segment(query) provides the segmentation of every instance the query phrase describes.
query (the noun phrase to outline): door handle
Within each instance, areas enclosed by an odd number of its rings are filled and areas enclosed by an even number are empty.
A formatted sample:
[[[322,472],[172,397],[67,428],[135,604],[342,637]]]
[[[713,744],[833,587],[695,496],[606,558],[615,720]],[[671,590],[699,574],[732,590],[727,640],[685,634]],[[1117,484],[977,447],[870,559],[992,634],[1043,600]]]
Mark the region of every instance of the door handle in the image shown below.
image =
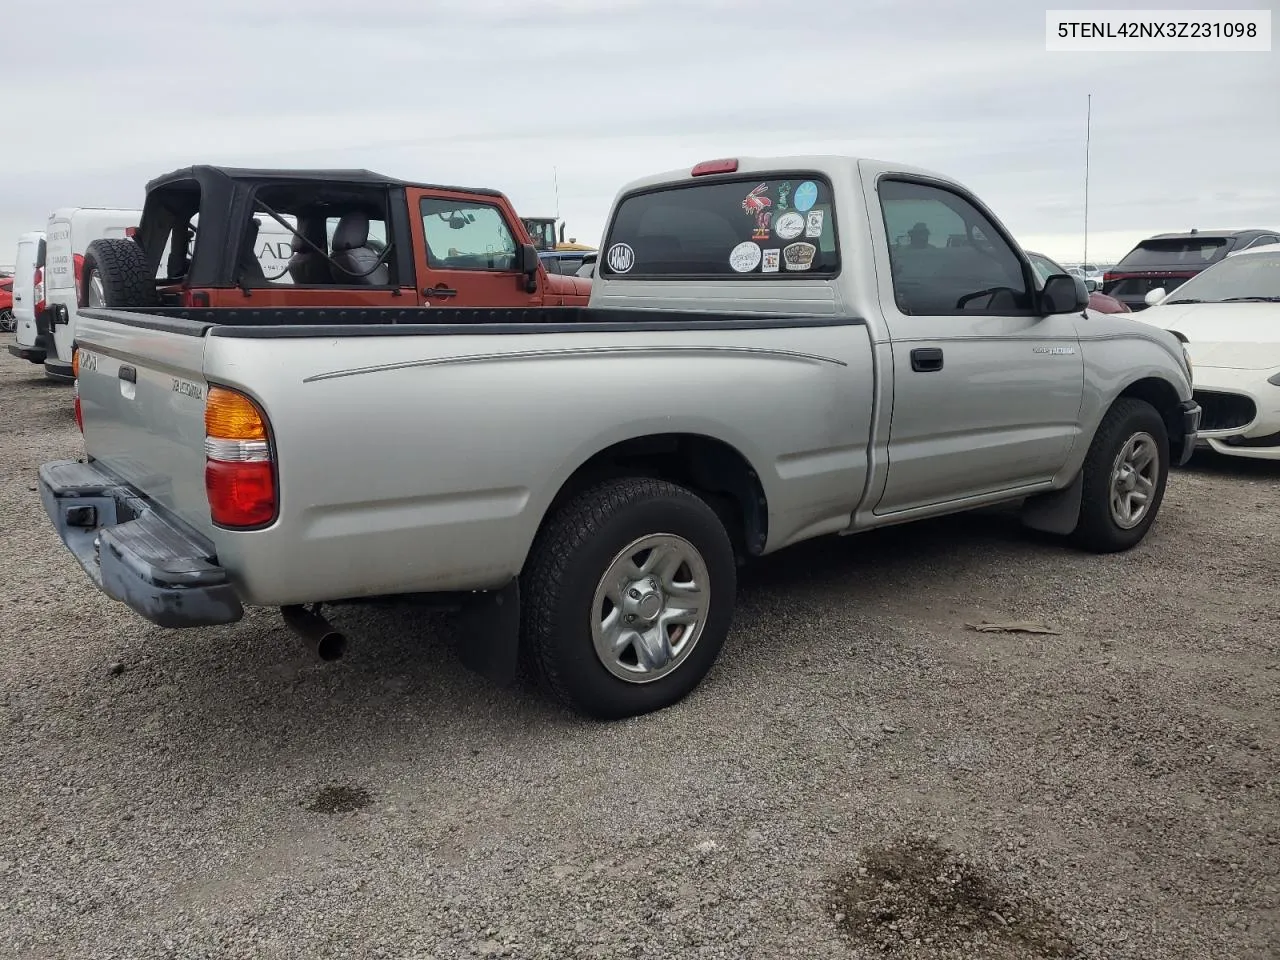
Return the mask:
[[[912,370],[916,372],[934,372],[943,369],[944,360],[942,348],[917,348],[912,350],[910,354]]]
[[[118,376],[120,380],[136,384],[137,377],[136,368],[131,365],[122,365],[118,371]]]
[[[457,289],[442,287],[425,288],[422,294],[429,298],[448,298],[457,296]]]

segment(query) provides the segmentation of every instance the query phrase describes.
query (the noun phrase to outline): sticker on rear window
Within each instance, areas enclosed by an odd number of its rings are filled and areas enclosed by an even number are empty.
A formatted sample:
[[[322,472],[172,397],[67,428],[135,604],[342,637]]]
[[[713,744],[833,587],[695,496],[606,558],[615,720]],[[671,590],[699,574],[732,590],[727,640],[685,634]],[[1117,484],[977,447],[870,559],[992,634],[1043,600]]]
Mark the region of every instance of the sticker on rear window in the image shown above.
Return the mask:
[[[769,232],[772,215],[771,211],[763,211],[757,215],[756,222],[756,228],[752,235],[752,239],[758,241],[769,239]]]
[[[752,189],[742,203],[743,210],[749,215],[755,215],[772,205],[772,201],[767,195],[768,183],[761,183]]]
[[[818,238],[821,236],[824,219],[824,211],[820,210],[810,210],[807,214],[806,219],[805,238]]]
[[[804,242],[798,242],[785,247],[782,252],[782,256],[786,264],[786,269],[790,271],[800,271],[809,270],[817,253],[817,248],[812,244]]]
[[[607,255],[609,266],[612,272],[621,274],[629,272],[633,268],[635,261],[635,254],[631,246],[625,243],[617,243],[610,248]]]
[[[787,209],[789,198],[792,191],[792,186],[790,181],[785,181],[778,187],[778,202],[777,207],[780,212]]]
[[[733,248],[730,255],[729,262],[733,270],[739,273],[751,272],[760,264],[762,256],[760,247],[752,241],[744,241]]]
[[[780,248],[770,248],[763,250],[763,257],[762,272],[766,273],[779,272],[780,254]]]
[[[794,240],[804,231],[805,222],[803,215],[793,210],[779,216],[774,226],[776,235],[783,240]]]
[[[818,192],[817,185],[812,181],[805,181],[796,188],[794,199],[794,205],[797,211],[806,212],[817,202]]]

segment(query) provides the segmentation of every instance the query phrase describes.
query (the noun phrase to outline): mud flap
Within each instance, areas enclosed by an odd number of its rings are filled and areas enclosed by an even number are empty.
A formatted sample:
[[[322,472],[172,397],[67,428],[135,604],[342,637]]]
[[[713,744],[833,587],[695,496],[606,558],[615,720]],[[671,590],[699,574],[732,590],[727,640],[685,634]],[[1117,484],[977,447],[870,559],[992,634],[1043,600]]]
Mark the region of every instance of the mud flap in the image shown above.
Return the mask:
[[[520,615],[519,581],[514,578],[498,590],[472,594],[465,600],[458,616],[459,646],[459,658],[465,667],[503,686],[514,684],[518,671],[518,646]]]
[[[1028,498],[1023,505],[1020,517],[1022,524],[1028,528],[1052,534],[1067,535],[1074,531],[1078,522],[1081,502],[1084,471],[1080,470],[1067,488]]]

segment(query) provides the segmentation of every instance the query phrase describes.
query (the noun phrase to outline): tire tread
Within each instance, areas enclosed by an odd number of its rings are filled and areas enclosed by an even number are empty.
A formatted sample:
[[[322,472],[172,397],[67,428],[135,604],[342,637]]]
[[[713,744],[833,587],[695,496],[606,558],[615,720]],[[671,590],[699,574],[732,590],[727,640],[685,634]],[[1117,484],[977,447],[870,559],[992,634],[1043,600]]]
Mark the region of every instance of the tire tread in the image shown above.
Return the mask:
[[[1169,448],[1167,430],[1157,410],[1147,401],[1131,397],[1121,397],[1114,402],[1102,419],[1092,441],[1083,466],[1084,483],[1078,523],[1071,536],[1076,544],[1091,551],[1102,553],[1123,551],[1139,543],[1154,522],[1162,502],[1169,469]],[[1140,531],[1135,540],[1133,531],[1119,532],[1110,519],[1109,490],[1110,469],[1121,434],[1130,428],[1125,426],[1137,418],[1152,418],[1161,458],[1161,475],[1148,516],[1135,530]]]
[[[149,269],[145,252],[133,239],[100,238],[91,242],[86,250],[84,273],[87,281],[91,267],[96,269],[102,281],[107,308],[151,307],[160,304],[154,279]],[[88,285],[86,281],[81,295],[87,304]]]
[[[557,700],[575,711],[585,706],[571,689],[557,666],[551,639],[557,629],[557,607],[567,588],[566,578],[570,562],[602,529],[617,513],[639,502],[666,499],[691,500],[706,506],[694,493],[668,481],[644,477],[627,477],[604,481],[573,496],[550,516],[536,535],[522,576],[521,647],[522,657],[541,683]]]

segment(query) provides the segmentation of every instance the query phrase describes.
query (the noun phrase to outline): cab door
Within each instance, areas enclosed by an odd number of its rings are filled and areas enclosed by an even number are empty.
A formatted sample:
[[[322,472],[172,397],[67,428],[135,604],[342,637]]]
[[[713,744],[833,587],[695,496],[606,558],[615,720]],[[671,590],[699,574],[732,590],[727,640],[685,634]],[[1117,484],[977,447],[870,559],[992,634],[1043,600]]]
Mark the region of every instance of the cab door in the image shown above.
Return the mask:
[[[520,233],[514,229],[502,205],[471,194],[412,187],[406,191],[415,251],[419,302],[425,306],[474,307],[523,307],[543,305],[548,278],[544,267],[539,269],[535,292],[527,291],[527,278],[519,269]]]
[[[873,171],[863,171],[877,262],[888,262],[879,279],[879,301],[892,343],[893,391],[886,485],[874,513],[884,515],[1020,489],[1047,482],[1058,472],[1079,437],[1084,371],[1076,324],[1079,314],[1043,315],[1029,263],[997,222],[972,198],[955,187],[908,175],[875,176]]]

